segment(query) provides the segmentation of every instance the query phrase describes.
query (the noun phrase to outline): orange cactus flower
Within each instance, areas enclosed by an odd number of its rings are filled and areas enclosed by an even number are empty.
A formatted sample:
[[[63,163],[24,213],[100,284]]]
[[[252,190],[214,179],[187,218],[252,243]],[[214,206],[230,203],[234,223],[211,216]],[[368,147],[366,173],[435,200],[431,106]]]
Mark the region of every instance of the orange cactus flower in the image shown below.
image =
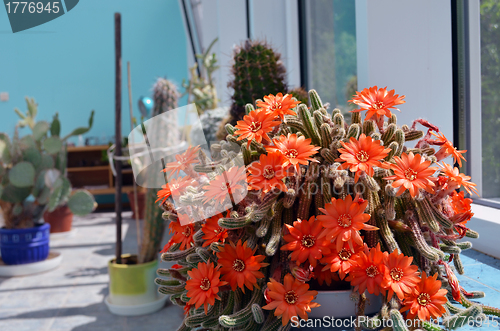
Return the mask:
[[[462,160],[466,161],[465,157],[462,154],[468,151],[466,150],[457,150],[457,148],[453,146],[452,142],[451,142],[441,133],[437,133],[431,132],[434,136],[438,138],[437,140],[437,144],[440,144],[441,148],[439,150],[435,155],[438,162],[445,158],[451,155],[453,158],[455,163],[458,162],[460,167],[462,166]]]
[[[187,272],[190,278],[186,283],[185,287],[187,291],[187,297],[191,299],[186,304],[194,305],[197,310],[202,305],[204,305],[205,314],[207,314],[208,306],[210,305],[214,305],[216,299],[221,300],[217,293],[218,293],[221,287],[228,283],[220,280],[220,272],[217,267],[216,269],[211,261],[209,264],[200,262],[197,267]]]
[[[321,259],[324,254],[330,254],[329,243],[322,235],[324,229],[320,221],[316,220],[316,216],[311,216],[309,221],[303,220],[298,220],[293,223],[293,226],[285,224],[289,234],[284,235],[283,239],[288,243],[280,248],[283,250],[287,250],[292,251],[291,256],[291,260],[296,262],[297,266],[308,260],[310,264],[314,267],[317,265],[317,261]]]
[[[382,292],[384,292],[383,284],[387,275],[387,268],[385,264],[387,259],[387,253],[383,253],[380,249],[380,243],[377,246],[368,250],[366,245],[364,251],[359,252],[355,259],[355,264],[351,270],[347,279],[351,282],[351,285],[355,286],[354,290],[364,294],[367,289],[368,293],[378,295]]]
[[[292,100],[293,96],[289,94],[283,95],[281,92],[276,95],[270,94],[268,96],[264,96],[264,101],[258,101],[256,105],[261,108],[269,112],[275,116],[273,117],[280,117],[283,121],[285,115],[296,115],[295,111],[291,110],[294,108],[301,102]]]
[[[200,146],[196,146],[194,147],[190,146],[185,152],[179,155],[175,155],[176,161],[168,163],[165,168],[161,172],[169,172],[170,176],[174,176],[182,171],[186,170],[186,168],[190,165],[199,163],[198,157],[198,153],[200,150]]]
[[[353,201],[351,196],[347,196],[345,200],[332,198],[331,203],[325,204],[325,209],[319,208],[320,211],[326,215],[318,215],[317,218],[323,225],[326,229],[323,233],[327,240],[336,240],[336,250],[340,252],[345,242],[347,242],[352,251],[354,251],[353,242],[360,246],[363,246],[363,241],[359,233],[359,230],[378,230],[378,228],[367,224],[365,224],[370,218],[370,214],[365,214],[364,211],[368,205],[368,201],[359,202]]]
[[[189,177],[178,177],[170,180],[168,184],[162,185],[162,189],[157,192],[157,196],[158,198],[155,202],[161,201],[162,204],[166,199],[172,195],[178,195],[182,193],[180,192],[190,185],[195,186],[199,184],[195,181],[194,181]]]
[[[258,288],[257,279],[264,278],[264,274],[258,270],[268,265],[268,263],[261,263],[266,257],[262,255],[254,255],[256,250],[248,247],[246,242],[242,244],[240,239],[237,244],[232,243],[224,245],[217,254],[218,262],[221,267],[222,279],[228,282],[234,292],[238,286],[244,293],[245,289],[245,285],[251,292],[254,286]]]
[[[448,177],[448,185],[449,189],[457,189],[462,187],[470,194],[474,193],[479,196],[479,191],[474,187],[478,186],[474,183],[470,182],[471,177],[459,172],[459,169],[443,162],[443,164],[438,164],[441,168],[443,174]]]
[[[399,189],[396,195],[402,195],[407,188],[413,198],[417,196],[420,188],[430,193],[434,193],[433,186],[434,188],[437,178],[431,177],[438,168],[436,167],[430,167],[432,161],[424,161],[419,153],[415,155],[411,152],[408,154],[402,153],[401,157],[395,156],[394,159],[397,164],[385,164],[385,167],[394,171],[394,175],[386,177],[383,179],[394,180],[392,186]]]
[[[334,272],[338,272],[341,280],[343,280],[350,271],[355,263],[355,258],[363,246],[354,245],[354,253],[349,247],[348,243],[344,242],[343,248],[339,251],[333,246],[337,245],[331,245],[331,253],[325,256],[321,259],[321,263],[325,265],[323,269],[324,271],[328,270],[333,273]]]
[[[222,205],[224,202],[230,198],[230,195],[232,195],[234,200],[236,199],[235,195],[239,194],[241,190],[245,189],[246,179],[246,172],[244,167],[233,167],[226,171],[222,174],[215,177],[215,179],[210,181],[207,186],[202,187],[206,190],[204,194],[204,202],[214,201]]]
[[[287,166],[283,166],[286,161],[285,157],[279,152],[271,152],[266,155],[262,153],[258,162],[253,162],[248,169],[249,175],[248,177],[249,189],[256,190],[263,190],[263,193],[267,193],[270,189],[276,188],[281,191],[286,192],[287,188],[282,179],[288,175]]]
[[[320,147],[311,144],[311,138],[306,139],[304,136],[297,137],[297,135],[288,133],[288,136],[281,135],[278,139],[273,139],[274,146],[266,146],[266,150],[273,152],[280,151],[285,157],[287,161],[283,164],[284,166],[291,164],[298,170],[300,165],[308,165],[308,161],[319,162],[310,156],[316,154]]]
[[[237,122],[235,134],[240,136],[236,139],[239,140],[248,139],[247,147],[250,148],[251,143],[254,138],[258,143],[262,143],[262,139],[269,141],[271,140],[267,134],[268,132],[272,131],[273,127],[281,123],[278,121],[273,121],[274,118],[273,115],[265,111],[261,111],[255,110],[244,116],[243,120]]]
[[[166,199],[171,196],[172,193],[168,184],[166,184],[161,186],[161,190],[158,191],[157,194],[158,199],[155,202],[155,203],[161,200],[161,204],[163,204]]]
[[[450,218],[454,223],[461,223],[464,225],[472,218],[474,214],[471,209],[471,205],[473,200],[469,198],[465,198],[463,191],[457,193],[455,190],[450,197],[451,201],[451,205],[455,215]]]
[[[387,276],[382,286],[388,289],[388,300],[392,298],[392,297],[395,292],[399,299],[404,300],[405,294],[409,294],[420,280],[417,266],[411,264],[413,260],[413,257],[408,257],[401,253],[400,254],[396,248],[388,257],[386,265],[387,267]]]
[[[271,301],[266,305],[261,308],[268,310],[275,310],[274,315],[282,319],[282,325],[284,326],[288,324],[292,317],[297,316],[307,321],[308,317],[307,312],[310,312],[312,308],[320,307],[318,303],[312,302],[318,293],[317,291],[309,291],[309,285],[301,282],[293,278],[292,274],[287,274],[284,278],[284,285],[271,278],[268,287],[267,296]]]
[[[348,101],[357,105],[361,109],[354,110],[350,112],[358,112],[366,110],[368,111],[366,115],[365,120],[369,119],[373,116],[378,119],[384,116],[391,118],[392,115],[390,109],[400,110],[394,106],[405,103],[404,99],[405,95],[400,96],[394,94],[394,89],[388,92],[386,88],[379,88],[376,86],[372,87],[363,89],[361,92],[357,92],[353,99]]]
[[[342,162],[341,167],[343,169],[348,169],[355,174],[355,182],[357,182],[361,173],[364,172],[370,176],[374,176],[374,171],[373,167],[379,167],[381,164],[380,160],[384,159],[391,150],[380,145],[380,141],[373,141],[372,137],[362,134],[357,141],[353,136],[348,143],[341,142],[343,147],[338,150],[341,154],[339,158],[335,161]]]
[[[175,244],[181,243],[179,250],[184,250],[191,247],[194,243],[193,234],[194,236],[194,225],[192,224],[182,225],[178,222],[170,222],[169,226],[170,230],[170,233],[174,233],[174,234],[167,244],[166,244],[161,252],[163,253],[167,252],[169,248]]]
[[[412,292],[412,293],[406,296],[403,302],[404,306],[401,310],[401,312],[409,311],[408,312],[407,318],[412,319],[418,316],[419,319],[423,321],[429,320],[430,318],[437,319],[445,313],[445,309],[443,306],[447,301],[446,295],[447,291],[446,289],[441,289],[441,281],[437,280],[437,272],[434,276],[428,277],[423,271],[421,279]]]
[[[207,247],[214,242],[218,242],[223,243],[228,236],[227,229],[223,229],[218,223],[218,220],[224,216],[222,214],[218,214],[206,220],[206,223],[202,225],[202,231],[205,235],[201,238],[204,239],[203,247]]]
[[[324,282],[327,286],[331,286],[332,281],[338,282],[336,281],[340,281],[339,275],[337,273],[329,272],[331,271],[327,269],[326,270],[324,265],[318,265],[314,270],[313,278],[317,280],[320,286],[324,284]]]

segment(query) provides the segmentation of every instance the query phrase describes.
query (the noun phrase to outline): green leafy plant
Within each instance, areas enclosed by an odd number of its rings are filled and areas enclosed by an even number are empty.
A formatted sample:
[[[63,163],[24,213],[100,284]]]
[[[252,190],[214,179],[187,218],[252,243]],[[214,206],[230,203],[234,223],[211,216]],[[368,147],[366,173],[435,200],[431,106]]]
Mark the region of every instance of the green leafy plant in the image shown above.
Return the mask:
[[[5,222],[5,227],[9,229],[31,227],[42,221],[43,212],[47,210],[51,212],[60,206],[67,205],[75,215],[85,215],[91,212],[95,207],[95,201],[92,195],[86,190],[73,191],[70,183],[66,176],[67,157],[66,142],[70,137],[88,132],[92,126],[94,111],[90,115],[88,127],[81,127],[74,130],[63,138],[60,137],[60,121],[56,112],[51,123],[44,121],[36,121],[37,105],[33,99],[26,98],[28,110],[24,113],[15,109],[20,118],[12,139],[5,133],[0,133],[0,204]],[[32,133],[19,137],[19,130],[22,126],[30,128]]]

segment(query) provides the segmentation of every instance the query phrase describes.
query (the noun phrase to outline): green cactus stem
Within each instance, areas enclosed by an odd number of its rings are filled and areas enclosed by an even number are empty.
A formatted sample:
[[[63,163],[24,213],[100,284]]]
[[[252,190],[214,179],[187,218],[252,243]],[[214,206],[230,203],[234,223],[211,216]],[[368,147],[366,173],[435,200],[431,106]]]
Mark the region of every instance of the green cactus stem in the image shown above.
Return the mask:
[[[416,222],[412,211],[407,211],[405,220],[412,230],[411,236],[413,240],[415,246],[424,257],[431,261],[436,262],[438,261],[440,256],[432,248],[428,246],[427,242],[425,240],[419,225],[417,220]]]
[[[393,309],[390,311],[390,315],[392,322],[392,327],[394,331],[408,331],[405,321],[398,309]]]
[[[316,146],[321,146],[321,140],[318,128],[317,128],[311,115],[306,105],[302,104],[298,106],[298,115],[304,126],[307,137],[311,138],[313,144],[318,145]]]
[[[399,129],[398,128],[395,132],[394,137],[395,141],[398,145],[398,149],[394,155],[397,156],[401,156],[401,154],[403,150],[406,139],[405,138],[405,134],[403,130]]]
[[[311,103],[311,109],[313,112],[320,109],[321,108],[323,108],[323,104],[319,95],[316,90],[313,89],[309,91],[309,99]]]
[[[362,122],[361,113],[359,112],[352,112],[351,115],[351,124],[361,124]]]
[[[370,136],[370,135],[375,132],[375,127],[376,129],[375,122],[374,122],[370,120],[366,120],[368,121],[364,121],[362,128],[362,134],[363,132],[366,136]]]
[[[416,131],[409,131],[405,133],[405,141],[410,141],[419,139],[423,137],[424,136],[424,132],[419,130],[414,130]]]

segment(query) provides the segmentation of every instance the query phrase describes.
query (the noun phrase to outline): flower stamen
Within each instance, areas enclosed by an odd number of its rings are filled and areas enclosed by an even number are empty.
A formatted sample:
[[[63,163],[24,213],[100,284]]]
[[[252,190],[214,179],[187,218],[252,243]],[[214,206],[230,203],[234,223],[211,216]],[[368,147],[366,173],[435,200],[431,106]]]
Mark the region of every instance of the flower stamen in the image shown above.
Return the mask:
[[[286,293],[285,294],[284,298],[286,303],[293,305],[297,303],[298,297],[295,291],[291,290]]]
[[[399,281],[403,278],[404,274],[402,270],[403,269],[397,268],[393,268],[390,272],[390,274],[391,278],[395,281]]]
[[[352,225],[352,219],[351,215],[347,214],[342,214],[344,215],[340,215],[337,222],[340,227],[346,228]]]
[[[311,248],[315,243],[315,237],[311,235],[306,235],[302,237],[302,242],[301,240],[302,246],[303,246],[307,248]]]
[[[425,306],[430,303],[431,300],[430,295],[424,292],[422,294],[421,292],[417,299],[418,303],[422,306]]]
[[[208,291],[210,289],[211,285],[210,280],[207,278],[205,278],[201,280],[200,285],[200,289],[204,291]]]
[[[366,269],[366,273],[368,277],[373,278],[379,274],[379,272],[376,266],[372,265],[367,268]]]
[[[236,271],[240,272],[244,270],[245,268],[245,264],[242,260],[238,259],[235,259],[233,263],[233,269]]]

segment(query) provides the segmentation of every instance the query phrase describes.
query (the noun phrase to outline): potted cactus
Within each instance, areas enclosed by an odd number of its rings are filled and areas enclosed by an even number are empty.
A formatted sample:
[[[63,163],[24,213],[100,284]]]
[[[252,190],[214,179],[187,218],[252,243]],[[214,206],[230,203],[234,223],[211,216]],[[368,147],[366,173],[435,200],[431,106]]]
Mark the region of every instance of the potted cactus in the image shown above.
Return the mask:
[[[56,115],[50,124],[44,121],[36,122],[37,106],[34,99],[26,99],[28,109],[25,115],[16,109],[16,113],[21,117],[12,139],[5,133],[0,133],[0,177],[1,181],[0,190],[0,205],[5,223],[4,227],[0,229],[0,244],[2,259],[6,264],[20,264],[38,262],[47,258],[49,251],[49,239],[50,225],[43,222],[43,212],[55,210],[58,206],[67,205],[72,212],[78,215],[85,215],[94,209],[95,202],[92,195],[83,190],[72,192],[70,183],[65,176],[66,164],[65,141],[72,135],[83,133],[87,128],[77,129],[67,136],[61,139],[59,135],[60,125]],[[19,137],[19,129],[26,126],[31,130],[31,134]],[[93,116],[92,111],[90,124]]]
[[[460,285],[454,273],[464,273],[459,253],[473,245],[463,237],[477,238],[479,234],[467,227],[472,216],[470,201],[459,188],[471,193],[477,192],[469,178],[442,160],[451,157],[460,164],[464,158],[434,125],[418,118],[411,126],[397,124],[397,117],[390,111],[405,102],[404,97],[376,86],[356,93],[350,101],[360,108],[353,110],[349,124],[338,109],[329,112],[315,91],[309,91],[310,108],[290,96],[269,95],[245,107],[246,116],[234,126],[227,123],[227,139],[211,146],[211,159],[199,147],[192,147],[182,156],[184,164],[167,164],[165,169],[171,176],[172,189],[158,191],[165,217],[174,235],[164,249],[162,260],[176,263],[172,268],[159,270],[156,282],[173,303],[184,308],[185,318],[178,330],[217,330],[223,328],[246,330],[288,330],[293,326],[308,326],[307,317],[357,315],[358,327],[374,329],[384,324],[395,330],[407,330],[409,325],[431,330],[442,329],[431,321],[441,318],[444,327],[451,328],[486,319],[486,315],[500,315],[500,310],[469,300],[485,295],[481,292],[468,292]],[[361,111],[368,111],[362,120]],[[427,132],[417,129],[421,124]]]
[[[137,255],[129,254],[122,254],[122,263],[117,263],[115,258],[107,263],[110,277],[110,295],[105,301],[111,312],[118,315],[133,316],[151,313],[162,308],[166,300],[165,296],[160,296],[154,283],[158,261],[158,257],[165,230],[165,223],[162,217],[162,210],[158,207],[159,201],[156,195],[157,189],[153,178],[162,170],[161,165],[154,163],[148,166],[148,175],[143,185],[150,188],[142,188],[138,191],[139,197],[138,201],[142,201],[146,204],[138,207],[143,209],[144,218]],[[177,111],[171,111],[177,107],[179,94],[174,83],[164,78],[158,78],[153,87],[154,101],[150,122],[156,116],[161,115],[160,123],[154,126],[157,130],[153,132],[146,132],[150,143],[163,141],[172,147],[179,145],[181,136],[178,126]],[[131,151],[130,162],[141,162]],[[129,199],[133,201],[134,197],[129,195]]]
[[[59,174],[53,173],[52,179],[56,181],[58,174],[64,183],[64,188],[59,186],[57,182],[51,183],[50,181],[46,182],[51,185],[51,191],[55,198],[50,200],[46,210],[43,215],[44,221],[50,225],[50,233],[61,233],[70,231],[72,227],[73,215],[82,216],[86,215],[94,209],[96,204],[94,198],[90,192],[81,189],[73,191],[67,177],[66,167],[67,153],[65,146],[67,139],[71,137],[84,134],[92,128],[94,111],[92,111],[87,127],[80,127],[75,129],[70,133],[64,137],[60,138],[60,122],[58,118],[58,113],[55,114],[50,126],[50,137],[55,141],[59,140],[64,144],[57,156],[60,159]]]

